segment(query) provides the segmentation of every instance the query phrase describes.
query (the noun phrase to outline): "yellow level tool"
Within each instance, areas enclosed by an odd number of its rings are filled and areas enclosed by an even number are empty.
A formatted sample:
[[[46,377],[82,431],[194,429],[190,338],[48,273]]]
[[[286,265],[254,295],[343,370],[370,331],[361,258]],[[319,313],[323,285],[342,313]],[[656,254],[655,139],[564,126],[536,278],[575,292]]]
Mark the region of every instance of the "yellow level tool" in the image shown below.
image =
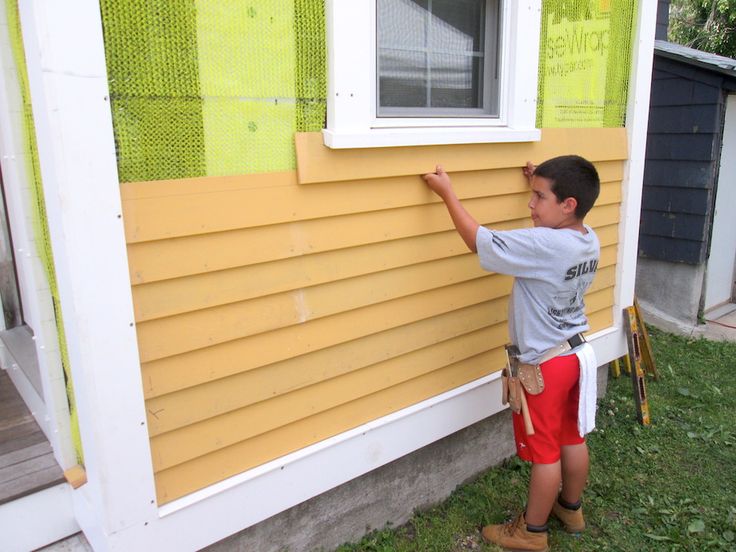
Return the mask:
[[[643,425],[650,425],[650,419],[645,380],[645,373],[642,364],[642,347],[648,347],[648,341],[644,341],[640,327],[635,307],[631,306],[624,309],[623,313],[628,345],[631,369],[631,373],[637,416],[639,423]],[[651,350],[648,355],[651,357]]]

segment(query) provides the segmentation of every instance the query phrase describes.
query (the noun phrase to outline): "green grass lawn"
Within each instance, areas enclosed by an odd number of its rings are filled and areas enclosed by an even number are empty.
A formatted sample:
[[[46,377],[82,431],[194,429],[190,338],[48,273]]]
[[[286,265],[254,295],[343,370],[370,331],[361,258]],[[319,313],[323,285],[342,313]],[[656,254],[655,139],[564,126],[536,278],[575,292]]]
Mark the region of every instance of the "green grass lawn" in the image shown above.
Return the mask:
[[[588,528],[582,535],[567,535],[555,520],[550,520],[550,548],[556,551],[605,551],[736,550],[736,344],[686,339],[652,330],[652,339],[660,380],[646,379],[652,425],[643,428],[636,421],[631,380],[625,373],[618,379],[610,378],[607,396],[599,402],[597,429],[588,439],[592,463],[589,485],[584,496],[584,507]],[[445,502],[428,511],[417,512],[405,526],[373,532],[358,543],[341,546],[338,552],[365,551],[431,551],[498,550],[482,543],[479,533],[480,525],[503,522],[524,507],[529,466],[514,459],[483,474],[475,481],[458,488]]]

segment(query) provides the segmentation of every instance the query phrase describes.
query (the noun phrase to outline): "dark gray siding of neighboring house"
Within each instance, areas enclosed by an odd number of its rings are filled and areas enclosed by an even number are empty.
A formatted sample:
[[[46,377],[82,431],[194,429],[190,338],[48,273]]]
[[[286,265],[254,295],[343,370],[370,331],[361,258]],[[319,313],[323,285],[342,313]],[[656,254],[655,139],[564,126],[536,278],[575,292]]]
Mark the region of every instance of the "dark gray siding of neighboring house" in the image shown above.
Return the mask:
[[[659,0],[658,3],[656,28],[655,33],[655,38],[661,40],[667,40],[668,27],[669,23],[669,10],[670,0]]]
[[[660,260],[698,264],[706,260],[714,189],[719,161],[725,95],[724,88],[729,88],[728,78],[716,72],[710,71],[655,54],[642,203],[639,250],[641,256]]]

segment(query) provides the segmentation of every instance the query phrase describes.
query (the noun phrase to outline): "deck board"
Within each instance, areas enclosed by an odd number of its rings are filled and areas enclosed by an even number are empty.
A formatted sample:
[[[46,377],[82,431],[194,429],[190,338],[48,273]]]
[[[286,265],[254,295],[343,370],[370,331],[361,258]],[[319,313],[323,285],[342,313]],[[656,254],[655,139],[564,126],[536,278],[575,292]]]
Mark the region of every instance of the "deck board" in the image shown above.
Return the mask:
[[[0,453],[0,504],[20,498],[65,481],[62,471],[55,459],[50,444],[17,392],[5,370],[0,370]]]

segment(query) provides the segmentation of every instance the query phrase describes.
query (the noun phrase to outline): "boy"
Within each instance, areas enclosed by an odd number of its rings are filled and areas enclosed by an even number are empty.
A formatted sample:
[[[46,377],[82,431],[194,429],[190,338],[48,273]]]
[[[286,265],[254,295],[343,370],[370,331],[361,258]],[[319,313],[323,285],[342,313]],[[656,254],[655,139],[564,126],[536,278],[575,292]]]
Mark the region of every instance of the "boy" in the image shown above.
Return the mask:
[[[593,165],[582,157],[570,155],[551,159],[536,167],[529,162],[523,171],[531,186],[530,210],[534,228],[495,232],[480,226],[464,208],[453,191],[450,179],[440,166],[432,173],[422,176],[427,184],[444,202],[456,228],[470,250],[478,254],[483,269],[515,276],[509,307],[509,337],[519,350],[518,362],[540,366],[545,389],[539,394],[525,396],[535,433],[527,435],[521,414],[512,414],[518,456],[532,464],[526,509],[510,524],[485,526],[481,534],[486,541],[521,551],[547,550],[547,520],[550,513],[558,517],[568,531],[579,532],[585,527],[580,499],[587,480],[589,460],[584,434],[593,429],[595,413],[595,356],[581,334],[589,328],[584,312],[583,295],[590,284],[598,264],[600,246],[595,232],[582,221],[597,199],[600,186],[598,174]]]

